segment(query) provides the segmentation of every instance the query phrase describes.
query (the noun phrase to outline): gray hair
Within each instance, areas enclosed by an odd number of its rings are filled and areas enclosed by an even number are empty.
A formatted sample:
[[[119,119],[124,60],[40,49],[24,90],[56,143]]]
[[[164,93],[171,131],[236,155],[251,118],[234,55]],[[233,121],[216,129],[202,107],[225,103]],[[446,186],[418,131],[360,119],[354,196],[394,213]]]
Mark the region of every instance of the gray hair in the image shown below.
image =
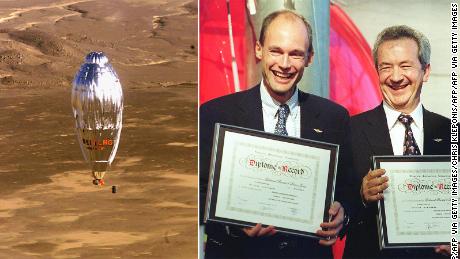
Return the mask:
[[[380,45],[387,41],[403,39],[412,39],[417,43],[418,47],[418,58],[423,70],[425,69],[428,64],[430,64],[430,59],[431,49],[429,41],[422,33],[412,28],[405,25],[400,25],[396,26],[389,27],[380,32],[375,43],[372,52],[375,66],[378,70],[378,63],[377,56]]]

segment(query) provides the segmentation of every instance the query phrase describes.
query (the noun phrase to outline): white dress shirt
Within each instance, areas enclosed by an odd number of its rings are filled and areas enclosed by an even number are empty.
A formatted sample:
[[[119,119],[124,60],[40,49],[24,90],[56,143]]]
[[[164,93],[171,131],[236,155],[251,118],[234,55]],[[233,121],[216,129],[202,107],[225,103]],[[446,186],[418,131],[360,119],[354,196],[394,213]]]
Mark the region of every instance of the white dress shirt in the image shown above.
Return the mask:
[[[262,80],[260,90],[262,105],[264,128],[264,132],[274,133],[275,129],[278,119],[278,110],[281,103],[280,103],[271,97]],[[298,89],[296,88],[293,95],[286,103],[289,107],[290,111],[286,123],[286,129],[289,137],[290,136],[296,137],[300,138],[300,107],[298,101]]]
[[[398,116],[402,113],[397,111],[392,108],[384,101],[383,106],[385,112],[392,145],[394,155],[403,155],[403,150],[405,134],[405,126],[398,120]],[[423,110],[421,102],[420,102],[412,113],[408,114],[414,119],[410,126],[413,132],[414,137],[417,144],[419,148],[421,154],[423,155],[424,138],[423,125]]]

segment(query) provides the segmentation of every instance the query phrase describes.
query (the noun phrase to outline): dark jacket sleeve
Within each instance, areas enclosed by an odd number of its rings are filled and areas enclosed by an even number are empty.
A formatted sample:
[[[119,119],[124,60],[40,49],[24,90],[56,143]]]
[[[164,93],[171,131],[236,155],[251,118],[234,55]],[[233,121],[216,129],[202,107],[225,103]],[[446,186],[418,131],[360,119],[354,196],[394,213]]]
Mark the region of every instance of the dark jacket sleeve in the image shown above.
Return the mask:
[[[210,162],[212,146],[213,137],[214,133],[214,117],[212,111],[212,105],[207,104],[203,104],[200,108],[200,119],[199,124],[200,128],[199,139],[199,198],[200,224],[202,224],[204,218],[207,189],[208,183]]]
[[[339,156],[337,168],[336,184],[335,195],[335,200],[340,202],[345,211],[345,213],[349,216],[351,221],[356,217],[357,205],[356,201],[357,197],[355,182],[353,180],[353,172],[354,170],[352,160],[351,138],[350,119],[348,112],[342,116],[340,124],[342,128],[341,135],[339,141]],[[341,233],[342,237],[347,232],[345,227]]]

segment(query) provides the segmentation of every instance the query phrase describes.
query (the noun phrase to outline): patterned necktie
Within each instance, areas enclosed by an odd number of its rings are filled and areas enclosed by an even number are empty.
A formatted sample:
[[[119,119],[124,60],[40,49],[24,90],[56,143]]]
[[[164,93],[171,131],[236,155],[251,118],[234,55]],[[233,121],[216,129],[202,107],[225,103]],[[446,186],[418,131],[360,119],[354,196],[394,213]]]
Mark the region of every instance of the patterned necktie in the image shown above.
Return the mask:
[[[419,155],[421,154],[419,148],[413,135],[413,132],[410,126],[413,121],[413,118],[409,115],[405,115],[401,114],[398,118],[398,119],[405,127],[405,136],[403,150],[403,155]]]
[[[287,118],[289,114],[290,110],[288,105],[286,104],[281,104],[278,110],[278,120],[276,124],[274,133],[278,135],[282,135],[287,136],[288,134],[286,128],[286,124]]]

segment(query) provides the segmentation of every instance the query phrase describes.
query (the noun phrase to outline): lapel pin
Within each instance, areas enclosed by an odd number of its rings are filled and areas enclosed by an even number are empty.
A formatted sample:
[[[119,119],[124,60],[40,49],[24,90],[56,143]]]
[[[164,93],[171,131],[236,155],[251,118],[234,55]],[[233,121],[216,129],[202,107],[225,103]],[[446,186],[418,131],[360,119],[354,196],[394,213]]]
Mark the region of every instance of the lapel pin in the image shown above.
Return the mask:
[[[440,142],[444,139],[438,138],[436,138],[432,140],[434,140],[434,141],[439,143]]]
[[[322,133],[323,131],[319,129],[314,129],[314,131],[318,133]]]

